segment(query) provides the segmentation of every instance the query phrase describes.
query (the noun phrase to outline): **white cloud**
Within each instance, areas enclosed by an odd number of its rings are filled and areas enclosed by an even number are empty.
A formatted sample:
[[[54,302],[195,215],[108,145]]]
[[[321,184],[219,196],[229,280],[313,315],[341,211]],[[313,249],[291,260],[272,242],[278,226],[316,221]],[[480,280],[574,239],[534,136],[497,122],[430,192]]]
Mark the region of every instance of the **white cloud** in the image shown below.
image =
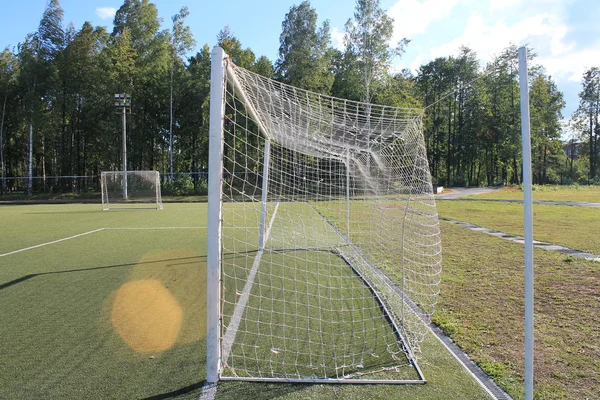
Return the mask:
[[[453,9],[459,2],[459,0],[398,0],[386,13],[394,19],[394,36],[392,40],[394,43],[405,37],[411,39],[416,35],[423,34],[431,23],[448,17]]]
[[[514,43],[518,45],[529,44],[535,49],[536,53],[548,55],[544,65],[548,71],[557,69],[551,64],[565,57],[570,57],[576,44],[566,42],[565,37],[568,32],[568,28],[561,19],[549,14],[540,14],[524,18],[511,24],[499,19],[493,25],[480,14],[473,11],[462,34],[448,42],[432,48],[428,58],[440,57],[455,54],[461,45],[467,46],[474,50],[482,60],[489,61],[510,43]]]
[[[576,82],[580,82],[585,71],[596,65],[597,60],[600,60],[600,42],[595,43],[597,44],[584,49],[576,49],[563,54],[559,57],[547,56],[541,56],[536,59],[536,62],[544,66],[548,74],[560,78],[564,78],[570,81]]]
[[[344,32],[340,31],[337,27],[334,27],[331,32],[331,35],[333,47],[341,51],[344,50]]]
[[[489,9],[490,13],[492,13],[496,11],[505,9],[516,5],[522,3],[523,0],[490,0],[489,3]]]
[[[100,7],[96,8],[96,14],[99,18],[103,19],[114,18],[114,17],[116,13],[116,8],[110,7]]]

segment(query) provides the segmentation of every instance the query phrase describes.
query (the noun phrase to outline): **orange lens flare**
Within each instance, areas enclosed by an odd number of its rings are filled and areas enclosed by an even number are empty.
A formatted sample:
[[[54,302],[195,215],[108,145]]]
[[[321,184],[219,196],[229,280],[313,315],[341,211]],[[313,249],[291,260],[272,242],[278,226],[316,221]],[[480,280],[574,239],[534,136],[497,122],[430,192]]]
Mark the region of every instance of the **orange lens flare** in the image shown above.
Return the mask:
[[[111,321],[116,331],[132,350],[138,353],[145,353],[160,352],[170,349],[176,342],[182,326],[183,312],[178,302],[160,280],[134,280],[126,283],[119,289],[115,297],[111,313]]]

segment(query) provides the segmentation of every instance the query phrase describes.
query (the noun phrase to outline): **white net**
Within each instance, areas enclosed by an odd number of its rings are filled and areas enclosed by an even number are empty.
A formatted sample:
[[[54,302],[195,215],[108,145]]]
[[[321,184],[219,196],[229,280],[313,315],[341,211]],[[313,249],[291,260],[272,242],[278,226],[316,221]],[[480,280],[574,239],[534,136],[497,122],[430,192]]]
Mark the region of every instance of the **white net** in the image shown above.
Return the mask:
[[[161,194],[160,176],[158,171],[129,171],[125,174],[121,171],[103,171],[101,175],[102,207],[105,211],[111,208],[150,208],[163,209]]]
[[[423,379],[415,359],[426,330],[424,322],[432,312],[437,299],[441,267],[441,252],[439,228],[421,125],[421,111],[371,105],[328,97],[282,84],[238,67],[225,60],[225,67],[222,171],[218,175],[222,188],[221,273],[221,379],[248,379],[300,381],[419,382]]]

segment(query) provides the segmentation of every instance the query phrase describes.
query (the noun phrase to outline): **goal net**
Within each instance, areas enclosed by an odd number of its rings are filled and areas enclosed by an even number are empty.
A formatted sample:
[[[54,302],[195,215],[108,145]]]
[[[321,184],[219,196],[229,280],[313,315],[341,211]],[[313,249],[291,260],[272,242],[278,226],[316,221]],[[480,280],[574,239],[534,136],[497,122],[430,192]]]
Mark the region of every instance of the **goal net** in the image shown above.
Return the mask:
[[[270,80],[234,65],[218,46],[213,50],[210,118],[208,244],[208,382],[232,379],[294,382],[421,383],[425,381],[416,359],[438,295],[441,266],[441,252],[439,226],[422,130],[422,111],[364,104],[317,94]]]
[[[160,176],[158,171],[127,171],[124,175],[124,171],[106,171],[101,173],[101,181],[102,203],[103,210],[107,210],[111,208],[155,208],[159,210],[163,208],[161,194]]]

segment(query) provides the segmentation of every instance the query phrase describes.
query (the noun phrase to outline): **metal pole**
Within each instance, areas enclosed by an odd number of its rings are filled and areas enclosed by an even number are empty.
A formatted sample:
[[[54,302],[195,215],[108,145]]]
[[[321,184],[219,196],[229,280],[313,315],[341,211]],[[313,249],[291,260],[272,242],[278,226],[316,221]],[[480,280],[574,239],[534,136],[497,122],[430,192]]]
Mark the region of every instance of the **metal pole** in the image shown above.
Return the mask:
[[[347,150],[346,159],[346,224],[347,236],[347,240],[350,241],[350,150]]]
[[[222,249],[221,237],[222,223],[222,179],[224,144],[223,124],[224,120],[224,62],[226,55],[222,48],[217,46],[212,49],[211,60],[211,73],[209,135],[209,171],[208,194],[207,283],[207,383],[215,383],[219,380],[221,359],[220,310],[220,284]]]
[[[170,114],[169,137],[169,155],[170,171],[170,175],[169,180],[172,181],[174,180],[173,161],[173,64],[171,67],[170,98]]]
[[[127,182],[127,163],[126,140],[126,99],[124,102],[122,112],[122,140],[123,162],[123,198],[125,201],[128,197]]]
[[[28,170],[29,168],[28,175],[29,176],[28,183],[28,188],[27,190],[28,194],[32,195],[33,173],[33,127],[31,119],[30,118],[29,127],[29,155]]]
[[[532,189],[531,146],[528,83],[527,50],[524,46],[518,49],[519,61],[519,69],[521,120],[523,165],[524,215],[524,249],[525,255],[524,259],[525,269],[525,400],[533,400],[534,382],[534,280],[533,257],[533,230]]]
[[[264,250],[265,240],[265,231],[267,208],[268,177],[269,175],[270,151],[270,140],[266,139],[265,138],[263,167],[262,182],[261,209],[260,227],[259,234],[259,250]]]
[[[0,172],[2,181],[1,185],[3,193],[6,189],[6,181],[5,176],[6,174],[4,160],[3,137],[3,129],[4,123],[5,111],[7,100],[7,92],[4,97],[3,107],[2,114],[0,121]]]

